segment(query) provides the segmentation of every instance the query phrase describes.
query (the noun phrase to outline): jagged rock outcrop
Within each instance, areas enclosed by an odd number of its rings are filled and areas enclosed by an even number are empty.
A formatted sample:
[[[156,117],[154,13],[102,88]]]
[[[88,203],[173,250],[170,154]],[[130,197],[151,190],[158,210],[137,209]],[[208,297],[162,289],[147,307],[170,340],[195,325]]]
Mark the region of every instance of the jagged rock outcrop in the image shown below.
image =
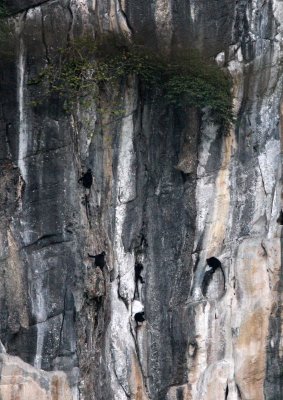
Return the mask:
[[[3,400],[18,399],[145,400],[278,400],[283,398],[282,339],[281,225],[277,221],[281,208],[282,58],[283,4],[280,0],[199,1],[139,0],[71,0],[23,1],[11,0],[6,4],[12,15],[10,22],[17,46],[1,57],[0,158],[0,238],[0,338],[8,354],[1,354],[0,396]],[[100,112],[95,98],[69,112],[64,107],[64,96],[50,94],[37,104],[33,102],[44,90],[44,83],[30,84],[72,38],[86,34],[95,37],[98,31],[113,31],[142,42],[158,51],[169,52],[175,48],[196,47],[206,57],[214,57],[221,66],[229,70],[233,80],[235,123],[226,134],[213,120],[208,109],[174,108],[158,97],[152,98],[135,76],[130,76],[111,94],[122,100],[125,116],[112,121],[107,104],[107,94],[102,94]],[[95,268],[86,253],[96,254],[104,250],[107,256],[107,268]],[[78,183],[79,176],[90,166],[94,181],[90,191]],[[222,264],[204,281],[208,257],[216,257]],[[135,282],[135,266],[137,262],[143,265],[143,281]],[[34,391],[23,393],[21,383],[31,380]],[[136,324],[134,314],[144,310],[146,322]]]
[[[63,372],[47,372],[34,368],[20,360],[19,358],[1,354],[0,358],[1,362],[1,369],[0,392],[1,398],[9,400],[17,399],[26,400],[34,399],[51,400],[71,400],[73,396],[67,381],[66,376]]]

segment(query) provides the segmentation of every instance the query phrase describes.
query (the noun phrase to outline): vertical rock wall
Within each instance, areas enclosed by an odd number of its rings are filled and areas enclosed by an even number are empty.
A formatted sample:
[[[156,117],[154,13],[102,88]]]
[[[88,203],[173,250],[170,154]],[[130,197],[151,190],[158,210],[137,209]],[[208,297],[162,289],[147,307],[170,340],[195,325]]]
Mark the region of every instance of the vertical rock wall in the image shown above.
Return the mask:
[[[234,1],[146,1],[128,0],[14,1],[10,4],[16,44],[9,55],[1,57],[1,100],[0,253],[0,338],[8,354],[1,355],[0,393],[3,399],[32,399],[131,400],[273,400],[282,398],[281,283],[281,226],[277,221],[281,207],[282,25],[283,4],[280,0]],[[112,121],[106,92],[99,101],[104,113],[97,113],[98,104],[91,98],[86,107],[79,104],[71,114],[64,110],[64,96],[49,95],[39,105],[33,102],[43,90],[43,84],[29,84],[72,38],[86,33],[95,36],[97,31],[112,31],[126,35],[162,51],[185,47],[196,47],[207,57],[213,57],[232,74],[236,122],[226,135],[215,125],[208,110],[175,109],[143,89],[136,77],[131,76],[111,94],[123,102],[125,117]],[[107,254],[107,269],[94,268],[86,253],[96,254],[104,250]],[[93,170],[94,182],[90,190],[84,189],[77,180],[89,166]],[[210,273],[205,259],[215,256],[222,264],[214,273]],[[144,283],[135,284],[135,262],[142,263]],[[133,315],[143,309],[147,320],[138,327]],[[31,392],[25,393],[21,381],[33,381]],[[7,375],[18,377],[7,381]]]

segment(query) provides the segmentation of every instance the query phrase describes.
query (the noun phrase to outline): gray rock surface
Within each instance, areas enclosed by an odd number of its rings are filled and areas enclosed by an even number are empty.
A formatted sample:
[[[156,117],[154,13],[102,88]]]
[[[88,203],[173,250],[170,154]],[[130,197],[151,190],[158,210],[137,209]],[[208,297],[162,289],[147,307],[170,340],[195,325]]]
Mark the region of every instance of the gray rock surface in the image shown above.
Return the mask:
[[[281,207],[282,55],[283,3],[279,0],[238,1],[104,0],[70,0],[24,1],[10,0],[8,6],[15,15],[11,20],[16,36],[16,46],[7,57],[1,57],[0,146],[0,342],[14,363],[21,365],[22,375],[31,374],[37,382],[42,371],[59,371],[62,387],[73,400],[276,400],[283,398],[282,358],[282,320],[281,227],[277,222]],[[121,98],[126,116],[113,122],[106,106],[102,117],[97,112],[97,105],[92,97],[87,106],[78,105],[71,114],[64,110],[64,97],[51,95],[35,106],[32,101],[44,90],[42,84],[29,84],[71,39],[87,32],[94,35],[99,31],[115,31],[136,39],[162,51],[196,46],[206,58],[212,56],[232,74],[236,123],[225,136],[213,121],[208,110],[197,111],[191,108],[175,109],[142,89],[136,77],[129,77],[113,95]],[[214,273],[205,292],[202,288],[208,257],[216,257],[222,262],[223,274],[219,269]],[[107,265],[103,270],[94,267],[86,253],[96,254],[105,250]],[[94,181],[90,191],[79,184],[78,179],[87,168],[92,168]],[[135,262],[142,262],[144,283],[135,284]],[[50,376],[45,399],[57,400]],[[134,319],[135,313],[144,309],[146,321],[138,326]],[[11,390],[1,391],[2,379],[0,389],[3,400],[11,400]],[[110,102],[105,93],[100,100],[103,106]],[[37,400],[37,389],[28,399]],[[6,355],[1,355],[2,374]]]

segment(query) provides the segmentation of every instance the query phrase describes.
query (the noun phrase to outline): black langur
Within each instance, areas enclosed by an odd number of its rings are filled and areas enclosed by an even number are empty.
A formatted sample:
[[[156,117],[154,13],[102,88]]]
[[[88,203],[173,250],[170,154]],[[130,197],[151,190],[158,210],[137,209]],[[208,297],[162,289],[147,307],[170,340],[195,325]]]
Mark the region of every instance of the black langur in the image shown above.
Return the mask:
[[[207,271],[206,271],[203,278],[202,285],[201,289],[202,291],[203,296],[206,296],[207,290],[210,283],[212,279],[214,272],[214,271],[215,270],[211,269]]]
[[[143,265],[141,263],[137,263],[136,265],[135,263],[135,280],[136,284],[137,284],[139,280],[142,284],[145,283],[145,282],[142,276],[141,277],[141,273],[143,269]]]
[[[224,287],[225,285],[225,277],[221,262],[215,257],[211,257],[207,259],[206,260],[207,265],[211,268],[209,270],[205,272],[202,283],[202,285],[201,289],[204,296],[206,296],[207,290],[210,283],[213,277],[213,275],[218,268],[220,268],[222,272],[224,279]]]
[[[139,292],[139,288],[138,283],[144,284],[145,282],[142,276],[141,277],[141,273],[143,269],[143,265],[140,263],[136,263],[135,266],[135,293],[134,298],[139,298],[140,296]]]
[[[207,259],[206,260],[206,264],[207,262],[208,266],[212,268],[214,274],[214,272],[215,272],[217,268],[221,268],[221,262],[215,257],[211,257]]]
[[[90,168],[89,168],[86,173],[84,173],[80,179],[79,178],[78,182],[82,182],[83,186],[88,189],[90,189],[92,185],[93,181],[92,172]]]
[[[141,324],[145,321],[144,312],[137,312],[134,316],[136,324],[137,324],[138,327],[140,322]]]
[[[95,266],[102,268],[106,265],[105,258],[106,253],[103,251],[102,253],[95,255],[90,255],[88,252],[88,257],[96,259],[95,260]]]
[[[277,219],[277,223],[281,225],[283,225],[283,211],[281,210],[280,209],[280,214],[278,218]]]

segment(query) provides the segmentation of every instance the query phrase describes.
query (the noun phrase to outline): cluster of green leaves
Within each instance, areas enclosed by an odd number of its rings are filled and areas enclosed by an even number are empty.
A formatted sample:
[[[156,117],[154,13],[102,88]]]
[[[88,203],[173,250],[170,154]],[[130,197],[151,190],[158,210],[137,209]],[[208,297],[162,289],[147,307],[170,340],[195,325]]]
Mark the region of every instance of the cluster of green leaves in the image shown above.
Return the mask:
[[[232,81],[228,73],[219,68],[216,64],[202,58],[198,52],[194,51],[190,51],[182,55],[178,55],[168,63],[166,67],[168,72],[166,84],[166,96],[171,103],[177,105],[187,104],[195,107],[201,109],[205,107],[209,107],[213,113],[216,121],[228,127],[233,120],[232,101]]]
[[[48,65],[41,73],[38,80],[45,81],[47,90],[63,95],[69,104],[88,97],[90,93],[98,97],[101,90],[111,87],[132,74],[137,76],[142,84],[150,90],[163,96],[169,104],[176,106],[186,105],[198,108],[210,107],[216,119],[222,124],[229,125],[233,118],[231,96],[231,82],[227,74],[210,61],[204,60],[196,50],[184,51],[169,57],[150,51],[143,46],[134,45],[118,38],[105,37],[95,42],[89,37],[84,37],[71,42],[66,48],[61,49],[56,60]]]
[[[42,84],[42,90],[36,93],[30,105],[36,106],[42,103],[50,95],[59,96],[64,102],[64,107],[66,111],[72,111],[73,108],[79,101],[83,106],[88,107],[90,100],[89,96],[97,98],[99,94],[99,90],[98,83],[100,79],[99,74],[98,65],[95,61],[95,57],[96,45],[91,37],[82,37],[70,43],[63,48],[59,49],[57,54],[41,71],[37,76],[29,81],[30,85]]]
[[[8,12],[6,6],[6,1],[4,0],[0,0],[0,19],[5,18],[8,16]]]
[[[14,39],[13,30],[9,22],[9,18],[10,14],[7,8],[5,0],[0,0],[0,58],[2,59],[6,59],[12,57],[13,54],[13,50],[15,46],[15,41]]]

